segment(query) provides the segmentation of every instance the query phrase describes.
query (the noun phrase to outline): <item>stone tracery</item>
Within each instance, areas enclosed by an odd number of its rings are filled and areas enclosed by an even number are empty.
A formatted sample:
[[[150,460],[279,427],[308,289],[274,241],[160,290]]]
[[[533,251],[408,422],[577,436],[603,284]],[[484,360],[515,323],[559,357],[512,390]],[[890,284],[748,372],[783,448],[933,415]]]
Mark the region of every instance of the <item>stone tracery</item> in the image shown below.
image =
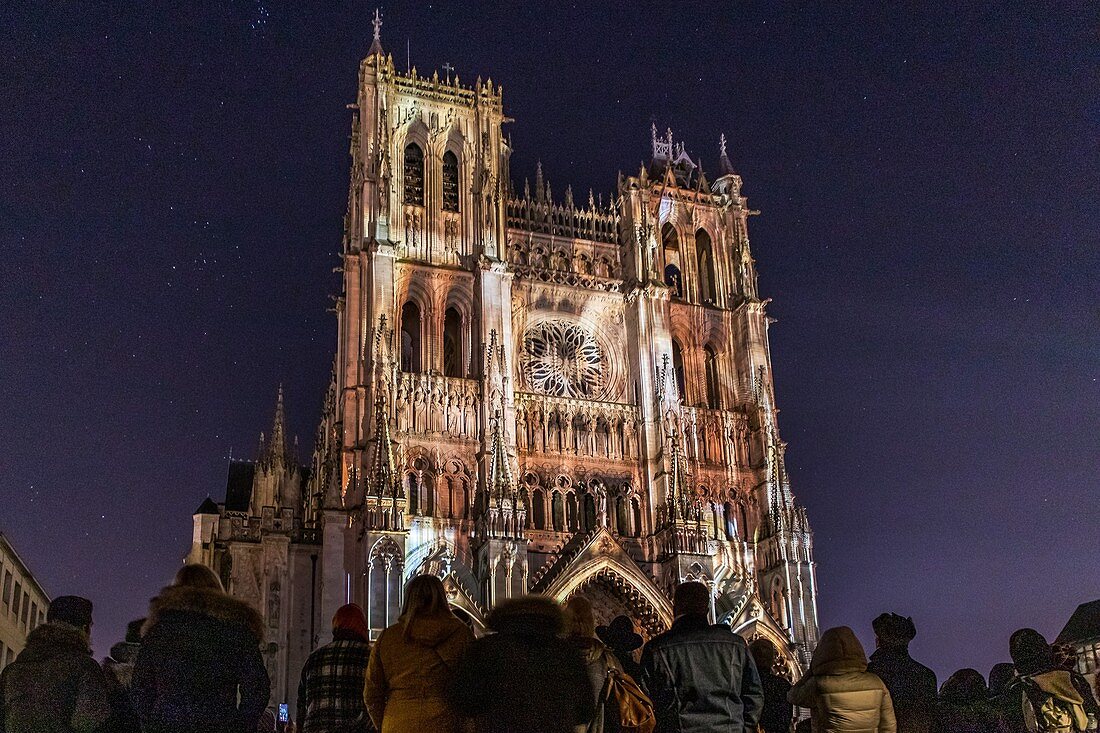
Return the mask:
[[[579,325],[562,320],[544,320],[530,327],[524,335],[524,357],[523,366],[530,388],[534,391],[554,396],[587,399],[598,397],[603,389],[605,378],[604,354],[599,344],[591,333]]]

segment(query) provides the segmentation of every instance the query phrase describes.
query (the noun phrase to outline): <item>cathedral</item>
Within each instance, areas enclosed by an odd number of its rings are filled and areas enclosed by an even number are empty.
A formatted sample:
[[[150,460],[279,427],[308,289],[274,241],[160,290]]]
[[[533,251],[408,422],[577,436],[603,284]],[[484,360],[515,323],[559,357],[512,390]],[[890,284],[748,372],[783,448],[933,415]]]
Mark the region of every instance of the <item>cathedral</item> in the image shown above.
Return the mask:
[[[805,511],[791,493],[777,421],[766,315],[749,246],[749,208],[722,141],[713,178],[671,135],[651,131],[651,161],[632,175],[619,175],[612,200],[580,199],[567,187],[557,196],[539,168],[531,181],[513,185],[502,90],[490,80],[464,86],[457,77],[398,72],[380,44],[376,17],[374,43],[361,65],[350,140],[351,171],[342,252],[342,291],[335,302],[337,337],[332,374],[308,466],[287,432],[282,395],[254,462],[230,462],[224,501],[207,500],[196,510],[190,561],[208,564],[221,575],[230,593],[253,604],[264,615],[274,703],[293,703],[300,670],[310,651],[328,641],[332,613],[347,601],[364,607],[373,636],[398,619],[405,585],[419,573],[441,577],[456,614],[480,633],[488,611],[503,599],[534,592],[562,601],[578,593],[591,600],[601,623],[625,613],[647,639],[672,624],[671,590],[679,581],[700,580],[712,589],[713,617],[744,636],[771,640],[796,678],[808,663],[818,632],[812,538]]]

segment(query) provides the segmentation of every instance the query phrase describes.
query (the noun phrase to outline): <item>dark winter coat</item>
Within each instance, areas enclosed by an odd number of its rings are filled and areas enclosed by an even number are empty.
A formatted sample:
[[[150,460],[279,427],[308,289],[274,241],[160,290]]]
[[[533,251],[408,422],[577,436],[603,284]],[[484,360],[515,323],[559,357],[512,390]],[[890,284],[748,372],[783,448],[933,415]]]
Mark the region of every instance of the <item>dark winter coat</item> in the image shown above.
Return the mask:
[[[263,635],[262,618],[252,607],[217,590],[174,586],[166,588],[152,601],[133,675],[132,697],[146,733],[253,733],[269,701],[270,683],[259,648]]]
[[[793,705],[786,699],[792,686],[788,680],[776,674],[770,670],[758,670],[764,698],[763,707],[759,723],[760,728],[766,733],[788,733],[793,719]]]
[[[47,623],[39,626],[30,633],[26,646],[13,663],[6,667],[0,677],[0,730],[4,733],[92,733],[105,724],[110,714],[106,681],[98,663],[92,658],[86,635],[82,630],[64,623]]]
[[[611,650],[622,667],[623,671],[639,684],[641,684],[642,674],[642,668],[640,663],[634,659],[633,652],[612,648]]]
[[[111,710],[111,718],[101,733],[141,733],[140,721],[133,707],[130,695],[134,664],[141,645],[134,643],[121,642],[112,647],[110,656],[104,660],[103,665]]]
[[[449,689],[451,704],[459,715],[470,720],[476,733],[572,733],[576,725],[587,725],[594,715],[595,704],[585,663],[575,647],[557,636],[563,625],[560,608],[547,598],[527,597],[506,602],[491,613],[487,622],[495,633],[473,642],[456,670]]]
[[[932,729],[933,733],[1004,733],[999,713],[989,699],[988,689],[979,673],[971,668],[954,673],[943,685],[935,711]]]
[[[915,661],[904,647],[883,647],[872,653],[866,670],[874,673],[884,682],[890,693],[896,719],[898,733],[929,733],[934,718],[937,696],[937,682],[935,673],[927,667]]]
[[[763,706],[763,693],[757,669],[744,639],[723,625],[710,625],[704,617],[683,616],[675,621],[669,631],[655,637],[646,644],[642,654],[643,684],[654,704],[658,732],[698,733],[755,731]]]

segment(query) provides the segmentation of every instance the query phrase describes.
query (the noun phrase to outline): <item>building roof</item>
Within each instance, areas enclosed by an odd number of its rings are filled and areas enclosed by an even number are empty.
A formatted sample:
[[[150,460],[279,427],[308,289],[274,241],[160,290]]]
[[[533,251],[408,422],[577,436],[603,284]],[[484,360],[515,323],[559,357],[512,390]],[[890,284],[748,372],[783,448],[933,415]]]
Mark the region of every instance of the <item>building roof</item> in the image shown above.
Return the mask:
[[[17,552],[6,535],[0,532],[0,551],[9,556],[22,571],[24,578],[28,581],[34,584],[40,594],[48,603],[51,599]]]
[[[257,467],[256,463],[245,461],[230,461],[228,470],[224,508],[226,512],[248,512],[250,508],[254,482]],[[207,498],[195,513],[220,513],[216,503]],[[308,483],[311,475],[311,468],[298,466],[297,469],[303,491]],[[211,511],[203,511],[205,507]]]
[[[1060,644],[1072,644],[1093,639],[1100,638],[1100,599],[1079,605],[1055,641]]]
[[[198,507],[193,514],[196,515],[209,515],[211,514],[216,515],[220,513],[218,505],[208,496]]]
[[[237,512],[245,512],[249,510],[255,472],[255,463],[240,461],[234,461],[229,463],[226,491],[225,506],[226,511]]]

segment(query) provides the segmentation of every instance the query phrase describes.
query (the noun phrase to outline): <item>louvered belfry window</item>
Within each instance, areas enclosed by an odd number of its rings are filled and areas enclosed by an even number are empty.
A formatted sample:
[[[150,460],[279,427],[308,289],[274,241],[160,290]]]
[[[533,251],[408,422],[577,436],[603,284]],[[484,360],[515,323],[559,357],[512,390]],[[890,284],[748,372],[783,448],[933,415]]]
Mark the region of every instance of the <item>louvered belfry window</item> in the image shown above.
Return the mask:
[[[454,152],[448,151],[443,155],[442,178],[442,188],[443,200],[442,207],[444,211],[458,213],[460,204],[458,159]]]
[[[424,206],[424,157],[422,149],[415,143],[411,143],[405,147],[403,172],[404,176],[404,203],[408,204]]]

